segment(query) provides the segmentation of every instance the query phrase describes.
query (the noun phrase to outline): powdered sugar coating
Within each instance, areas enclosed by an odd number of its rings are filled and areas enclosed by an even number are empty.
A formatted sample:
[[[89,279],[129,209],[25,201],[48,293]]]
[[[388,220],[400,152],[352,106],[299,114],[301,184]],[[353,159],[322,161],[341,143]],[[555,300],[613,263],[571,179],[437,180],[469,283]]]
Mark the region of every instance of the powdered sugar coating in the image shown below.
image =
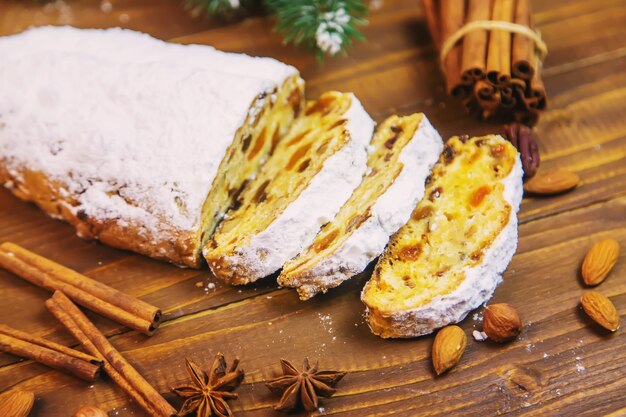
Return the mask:
[[[346,145],[326,160],[320,172],[316,174],[306,188],[267,228],[251,238],[245,245],[237,247],[231,255],[222,255],[233,270],[233,275],[238,277],[232,283],[241,284],[248,283],[269,275],[280,269],[286,262],[312,243],[317,233],[324,224],[331,220],[359,184],[366,167],[366,148],[373,131],[374,123],[355,96],[351,94],[351,105],[343,117],[348,121],[347,128],[351,139]]]
[[[129,30],[86,30],[47,27],[0,39],[0,91],[0,162],[17,182],[21,182],[21,166],[44,174],[61,185],[60,194],[67,196],[67,208],[75,214],[82,213],[103,221],[115,222],[122,227],[128,224],[139,225],[158,242],[172,237],[160,230],[196,231],[199,226],[202,206],[217,173],[218,167],[237,130],[245,121],[251,105],[259,94],[272,92],[288,77],[298,73],[294,68],[276,61],[220,52],[210,47],[172,45]]]
[[[385,317],[385,331],[382,337],[415,337],[431,333],[436,329],[452,323],[457,323],[463,320],[468,313],[490,299],[497,286],[502,280],[502,276],[514,254],[517,247],[518,232],[517,227],[517,214],[523,193],[522,170],[519,154],[510,174],[500,182],[504,185],[503,197],[512,208],[508,223],[486,251],[483,259],[477,266],[464,268],[465,278],[455,290],[443,296],[436,297],[428,304],[412,309],[393,313]],[[366,315],[371,319],[375,319],[370,310],[366,305]]]
[[[297,73],[295,68],[268,57],[254,57],[244,54],[219,51],[212,46],[192,44],[186,45],[161,41],[148,34],[121,28],[97,29],[78,29],[71,27],[44,26],[32,29],[15,36],[4,37],[0,41],[0,48],[11,48],[11,59],[18,59],[22,56],[42,52],[73,53],[87,54],[94,58],[136,64],[142,64],[158,62],[162,65],[193,70],[202,70],[241,76],[270,80],[278,84],[283,80]]]
[[[363,271],[372,260],[381,254],[388,242],[391,235],[407,222],[414,207],[424,194],[425,180],[431,169],[438,159],[443,147],[442,139],[424,115],[413,136],[400,153],[399,160],[403,165],[402,171],[395,180],[372,207],[370,217],[353,231],[343,244],[334,252],[297,278],[298,290],[302,298],[309,298],[317,293],[339,285],[344,281]]]

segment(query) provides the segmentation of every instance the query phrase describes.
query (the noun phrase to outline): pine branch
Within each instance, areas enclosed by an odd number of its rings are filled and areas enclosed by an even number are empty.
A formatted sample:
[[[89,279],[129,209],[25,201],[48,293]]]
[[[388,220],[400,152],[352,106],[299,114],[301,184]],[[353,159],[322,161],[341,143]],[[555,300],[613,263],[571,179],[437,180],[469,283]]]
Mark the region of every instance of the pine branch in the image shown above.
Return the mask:
[[[206,15],[227,18],[237,17],[258,9],[262,2],[268,12],[275,14],[277,21],[275,30],[283,33],[285,43],[292,43],[296,45],[305,45],[316,51],[318,58],[322,59],[325,55],[334,56],[345,52],[355,39],[361,40],[365,39],[356,27],[367,23],[366,19],[367,9],[363,0],[185,0],[186,6],[194,14],[206,13]]]
[[[315,50],[320,60],[325,55],[333,56],[346,51],[346,48],[352,44],[353,39],[364,40],[363,36],[356,27],[367,23],[365,16],[368,12],[363,0],[264,0],[265,5],[277,18],[276,30],[284,34],[284,42],[299,45],[305,45]]]

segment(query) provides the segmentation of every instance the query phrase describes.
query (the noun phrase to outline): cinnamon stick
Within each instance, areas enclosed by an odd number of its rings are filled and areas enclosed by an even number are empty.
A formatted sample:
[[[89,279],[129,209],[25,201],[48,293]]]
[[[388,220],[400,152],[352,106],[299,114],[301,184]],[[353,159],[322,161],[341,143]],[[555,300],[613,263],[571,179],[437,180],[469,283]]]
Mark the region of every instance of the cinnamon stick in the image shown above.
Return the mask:
[[[95,357],[82,352],[56,343],[40,337],[35,336],[23,331],[16,329],[4,324],[0,324],[0,333],[29,343],[41,346],[78,359],[98,365],[102,363],[102,361]]]
[[[439,48],[441,43],[441,28],[439,24],[439,18],[436,5],[436,0],[423,0],[423,4],[424,12],[428,28],[432,39],[437,48]]]
[[[486,48],[488,40],[488,32],[485,30],[474,30],[465,35],[462,45],[462,80],[468,83],[472,83],[477,80],[484,78],[485,74],[485,64]],[[490,20],[491,6],[491,0],[469,0],[467,23],[478,21]]]
[[[462,52],[462,45],[456,44],[450,50],[443,60],[442,64],[444,73],[446,80],[446,86],[449,94],[454,97],[465,98],[469,93],[469,85],[464,83],[461,78]],[[442,41],[448,38],[461,28],[464,24],[465,8],[465,0],[446,0],[440,2],[441,30],[441,35]]]
[[[530,80],[536,71],[533,67],[536,47],[533,40],[522,34],[514,34],[512,46],[512,74],[516,77],[525,80]],[[528,0],[517,0],[515,11],[514,23],[531,27],[530,12]]]
[[[487,61],[487,78],[493,85],[500,86],[508,83],[510,79],[511,53],[511,33],[504,30],[495,29],[491,31],[488,48]],[[514,0],[499,0],[493,3],[492,20],[512,22],[514,14]]]
[[[533,111],[545,109],[547,103],[545,89],[538,72],[536,70],[531,81],[522,86],[518,85],[513,86],[519,98],[519,100],[523,105],[523,111]],[[538,120],[538,113],[526,120]],[[519,121],[519,117],[515,120]],[[539,61],[537,65],[540,65]]]
[[[504,86],[499,88],[501,100],[501,107],[504,109],[510,109],[514,108],[517,102],[516,98],[514,97],[513,90],[512,86]]]
[[[23,357],[45,365],[49,367],[74,376],[89,382],[93,382],[99,374],[102,364],[98,362],[94,363],[68,355],[64,353],[4,334],[0,334],[0,351]]]
[[[536,106],[535,101],[537,100],[528,94],[532,94],[529,89],[521,89],[516,87],[514,90],[520,104],[519,109],[520,112],[525,112]]]
[[[475,83],[473,90],[474,95],[478,101],[488,100],[492,100],[496,90],[494,86],[485,80],[480,80]]]
[[[532,96],[535,100],[536,104],[530,106],[533,108],[539,110],[545,109],[547,103],[546,96],[545,88],[542,80],[540,76],[541,61],[538,55],[535,58],[536,65],[535,66],[536,70],[534,73],[530,83],[530,89]]]
[[[158,308],[85,276],[79,273],[38,255],[10,242],[6,242],[0,245],[0,265],[6,269],[34,284],[50,291],[61,290],[79,304],[112,320],[148,335],[152,335],[159,325],[161,312]]]
[[[48,309],[66,328],[81,344],[85,350],[95,355],[103,361],[103,367],[108,376],[137,403],[152,416],[160,416],[160,413],[145,400],[143,396],[132,387],[124,378],[102,355],[95,346],[78,326],[72,317],[66,312],[52,299],[48,299],[45,304]]]
[[[479,113],[483,119],[487,119],[489,115],[500,105],[500,96],[497,89],[490,83],[483,79],[476,82],[474,86],[473,94],[481,109]]]
[[[131,396],[149,413],[154,416],[170,417],[177,415],[176,411],[135,369],[111,344],[108,340],[78,308],[69,298],[59,291],[55,291],[52,297],[46,301],[46,307],[77,339],[85,349],[94,356],[103,358],[105,362],[104,368],[108,375],[125,391]]]

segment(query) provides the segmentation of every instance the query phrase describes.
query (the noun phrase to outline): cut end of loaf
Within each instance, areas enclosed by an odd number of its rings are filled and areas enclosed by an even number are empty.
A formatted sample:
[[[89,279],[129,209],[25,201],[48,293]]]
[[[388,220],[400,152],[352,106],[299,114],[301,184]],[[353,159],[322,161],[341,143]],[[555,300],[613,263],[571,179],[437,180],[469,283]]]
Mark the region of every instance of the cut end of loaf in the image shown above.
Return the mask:
[[[247,119],[237,132],[233,142],[229,147],[220,165],[217,176],[205,201],[202,211],[201,234],[200,238],[201,243],[198,247],[198,257],[200,257],[199,251],[209,240],[228,209],[237,203],[248,181],[256,175],[260,168],[277,145],[281,137],[286,134],[294,119],[301,114],[304,104],[304,82],[297,76],[292,76],[286,80],[280,89],[260,94],[252,104]]]
[[[265,266],[275,261],[274,256],[277,255],[270,246],[275,242],[267,242],[267,245],[257,244],[256,240],[261,240],[262,233],[298,198],[324,166],[325,162],[351,141],[348,125],[347,112],[352,108],[353,95],[336,92],[323,93],[319,100],[307,103],[302,116],[296,119],[287,134],[276,143],[271,155],[258,175],[246,184],[234,209],[230,211],[218,228],[211,242],[205,246],[204,255],[211,270],[217,277],[231,284],[239,285],[251,282],[275,271],[267,271]],[[280,239],[291,239],[288,235]]]

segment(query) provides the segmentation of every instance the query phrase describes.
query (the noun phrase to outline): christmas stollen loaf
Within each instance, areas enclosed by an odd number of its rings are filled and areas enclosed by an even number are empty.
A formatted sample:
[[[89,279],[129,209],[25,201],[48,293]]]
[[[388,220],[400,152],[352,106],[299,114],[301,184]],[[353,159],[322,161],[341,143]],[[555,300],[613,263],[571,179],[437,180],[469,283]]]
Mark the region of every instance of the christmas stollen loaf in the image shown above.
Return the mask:
[[[468,312],[482,304],[491,297],[515,251],[517,243],[517,212],[522,196],[522,173],[519,155],[512,145],[499,136],[491,135],[477,138],[455,137],[447,141],[441,156],[428,181],[424,198],[418,203],[409,220],[391,239],[385,252],[376,264],[372,277],[364,287],[361,297],[366,306],[367,321],[373,332],[382,337],[413,337],[429,333],[440,327],[462,320]]]
[[[303,108],[303,84],[296,69],[272,59],[220,52],[211,47],[174,45],[128,30],[82,30],[70,28],[40,28],[0,39],[0,155],[0,182],[20,198],[34,202],[50,215],[71,222],[81,237],[99,239],[105,243],[192,268],[201,266],[201,249],[248,178],[255,175],[272,148]]]
[[[414,114],[406,117],[392,116],[379,125],[370,143],[366,174],[361,183],[332,221],[325,225],[308,248],[295,258],[286,263],[278,279],[279,285],[297,288],[301,299],[306,300],[320,292],[325,292],[364,270],[371,261],[382,253],[391,235],[407,222],[412,211],[424,192],[424,183],[432,167],[437,161],[443,147],[442,139],[423,114]]]
[[[256,178],[248,183],[233,209],[229,212],[204,250],[204,255],[213,273],[226,282],[237,285],[249,283],[275,272],[312,242],[322,225],[331,220],[359,184],[366,168],[366,147],[372,135],[374,123],[354,95],[335,92],[326,92],[316,101],[308,102],[302,116],[295,120],[288,134],[280,141]]]

